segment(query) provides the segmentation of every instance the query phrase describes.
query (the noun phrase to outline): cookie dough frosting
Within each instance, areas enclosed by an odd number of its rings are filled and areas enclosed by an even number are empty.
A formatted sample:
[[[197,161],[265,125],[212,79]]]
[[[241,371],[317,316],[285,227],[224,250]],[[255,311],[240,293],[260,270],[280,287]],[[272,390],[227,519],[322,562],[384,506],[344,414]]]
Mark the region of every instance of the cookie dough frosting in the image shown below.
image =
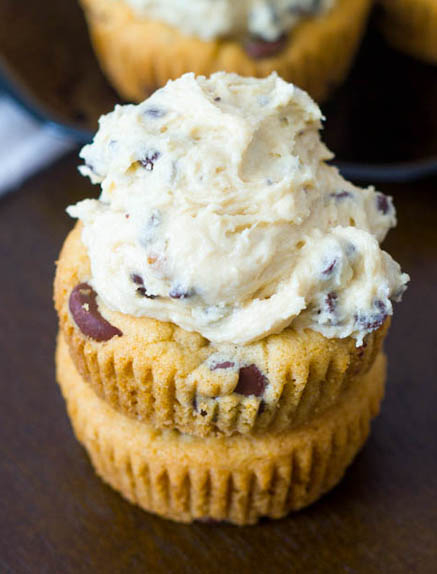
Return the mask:
[[[248,33],[268,41],[275,41],[284,33],[290,30],[302,19],[323,13],[332,7],[336,0],[126,0],[139,14],[150,18],[164,21],[176,27],[186,34],[197,36],[205,40],[211,40],[219,37],[244,35]]]
[[[91,264],[90,282],[103,302],[112,309],[135,316],[146,316],[175,323],[186,330],[199,332],[214,343],[245,344],[288,327],[309,327],[328,337],[355,337],[358,345],[392,313],[391,299],[399,299],[409,278],[379,244],[396,221],[392,200],[372,188],[360,189],[345,181],[335,168],[325,162],[333,156],[320,141],[321,111],[306,93],[273,74],[265,79],[246,78],[220,72],[208,78],[188,74],[168,83],[140,105],[117,106],[114,112],[102,117],[94,142],[83,149],[80,156],[86,161],[80,171],[102,186],[100,200],[85,200],[67,209],[70,215],[83,221],[82,240],[87,248]]]

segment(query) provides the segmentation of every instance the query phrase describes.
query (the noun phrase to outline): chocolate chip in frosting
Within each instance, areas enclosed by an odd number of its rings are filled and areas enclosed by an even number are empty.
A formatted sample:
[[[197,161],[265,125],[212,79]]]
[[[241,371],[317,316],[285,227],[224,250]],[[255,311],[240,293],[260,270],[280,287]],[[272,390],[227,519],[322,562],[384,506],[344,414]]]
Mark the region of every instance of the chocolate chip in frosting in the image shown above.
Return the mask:
[[[336,292],[331,292],[326,295],[325,300],[325,305],[327,310],[329,314],[333,314],[335,311],[337,306],[338,300],[338,296]]]
[[[353,194],[349,191],[344,190],[342,191],[334,192],[330,194],[330,197],[335,199],[335,200],[340,202],[346,199],[349,199],[353,197]]]
[[[138,286],[136,290],[137,293],[142,296],[149,299],[155,299],[158,297],[157,295],[149,294],[144,284],[144,280],[143,279],[140,275],[136,274],[131,274],[131,280],[132,280],[134,284]]]
[[[361,311],[355,315],[355,321],[358,327],[365,330],[372,331],[378,329],[385,321],[388,315],[388,311],[385,303],[381,300],[376,300],[373,306],[373,310],[367,311]]]
[[[378,211],[380,211],[383,215],[387,215],[390,211],[391,207],[388,197],[381,193],[378,193],[376,197],[376,202]]]
[[[231,361],[221,361],[223,362],[213,363],[210,368],[210,371],[231,369],[235,367],[235,363]]]
[[[145,115],[155,119],[157,119],[161,118],[165,116],[167,112],[165,110],[158,108],[149,108],[144,111]]]
[[[337,265],[337,259],[335,258],[322,270],[322,274],[324,277],[328,277],[331,276],[335,269]]]
[[[146,156],[146,157],[140,160],[141,165],[148,171],[153,171],[155,163],[159,158],[161,154],[160,153],[159,151],[152,151],[154,152],[149,152]]]
[[[182,300],[187,299],[191,297],[195,294],[195,290],[193,289],[187,289],[179,285],[176,285],[170,290],[169,295],[170,298],[178,300]]]
[[[96,300],[97,294],[89,284],[85,283],[81,283],[72,290],[69,300],[69,308],[75,322],[83,334],[99,342],[111,340],[114,336],[122,336],[123,334],[120,330],[112,325],[100,314]]]
[[[245,51],[252,59],[260,59],[272,57],[276,55],[283,50],[287,42],[287,35],[284,34],[276,40],[272,41],[267,41],[261,38],[255,37],[249,38],[244,44]]]
[[[262,396],[267,385],[268,381],[256,365],[253,364],[240,368],[238,382],[234,392],[245,396],[249,396],[253,395],[257,397]]]

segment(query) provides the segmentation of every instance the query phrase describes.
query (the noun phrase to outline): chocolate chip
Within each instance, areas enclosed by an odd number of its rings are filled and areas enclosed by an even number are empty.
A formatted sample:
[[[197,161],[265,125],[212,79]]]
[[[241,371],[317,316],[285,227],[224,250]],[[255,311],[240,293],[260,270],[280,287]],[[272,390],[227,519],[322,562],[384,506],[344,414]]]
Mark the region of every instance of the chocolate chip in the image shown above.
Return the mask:
[[[325,304],[327,309],[330,314],[334,313],[336,309],[338,300],[338,296],[336,292],[331,292],[326,295],[325,300]]]
[[[71,293],[69,300],[69,308],[75,322],[83,334],[97,341],[107,341],[116,336],[122,336],[123,334],[120,330],[112,325],[100,314],[96,300],[97,294],[88,283],[81,283],[75,287]]]
[[[193,409],[197,412],[203,417],[207,416],[207,411],[203,410],[205,409],[200,409],[200,411],[198,411],[197,397],[194,397],[192,401]]]
[[[144,113],[148,116],[152,118],[157,118],[155,119],[161,118],[165,116],[167,112],[164,110],[157,108],[147,108]]]
[[[244,49],[249,56],[254,59],[260,59],[272,57],[276,55],[283,50],[287,43],[287,35],[284,34],[276,40],[272,41],[267,41],[261,38],[255,37],[249,38],[244,44]]]
[[[138,294],[144,297],[152,300],[157,298],[158,297],[157,295],[153,295],[148,293],[145,287],[140,287],[136,290]]]
[[[265,411],[266,407],[266,402],[263,400],[261,400],[259,404],[258,412],[258,416],[262,414]]]
[[[254,395],[257,397],[262,396],[268,382],[267,378],[261,372],[256,365],[253,364],[240,368],[238,382],[234,392],[246,396]]]
[[[335,192],[330,194],[330,197],[336,199],[337,201],[341,201],[353,197],[353,195],[351,192],[347,191],[341,191],[339,192]]]
[[[326,268],[322,271],[322,275],[326,276],[330,276],[333,272],[337,264],[337,259],[333,259]]]
[[[137,293],[142,296],[149,299],[155,299],[158,297],[157,295],[149,294],[146,289],[145,287],[143,278],[140,275],[136,274],[131,274],[131,279],[138,287],[136,290]]]
[[[181,286],[177,286],[173,287],[169,293],[170,298],[179,300],[183,300],[192,297],[195,293],[194,289],[186,289]]]
[[[138,285],[144,285],[144,282],[141,276],[137,274],[131,274],[131,278],[134,283]]]
[[[387,215],[390,211],[391,207],[388,197],[381,193],[378,193],[376,197],[376,202],[378,211],[380,211],[383,215]]]
[[[360,312],[355,315],[355,321],[358,326],[363,329],[371,331],[379,328],[383,324],[386,319],[388,315],[387,307],[384,302],[380,300],[375,300],[374,305],[375,311],[365,312]]]
[[[221,97],[218,96],[214,98],[214,101],[217,102],[221,101]]]
[[[145,158],[140,160],[141,165],[148,171],[153,171],[155,162],[157,161],[160,156],[160,152],[159,151],[155,151],[153,152],[149,152],[146,156]]]
[[[234,367],[235,365],[235,363],[231,361],[223,361],[225,362],[216,363],[211,366],[210,369],[212,371],[223,369],[230,369]]]

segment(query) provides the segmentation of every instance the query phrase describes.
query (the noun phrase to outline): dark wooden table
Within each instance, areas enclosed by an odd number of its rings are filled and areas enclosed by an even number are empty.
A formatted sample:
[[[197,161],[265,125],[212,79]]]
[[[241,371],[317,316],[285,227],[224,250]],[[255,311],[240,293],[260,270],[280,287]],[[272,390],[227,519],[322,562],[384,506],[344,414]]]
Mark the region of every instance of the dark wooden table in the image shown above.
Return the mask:
[[[51,299],[54,261],[72,223],[63,211],[67,205],[98,191],[76,173],[77,156],[75,152],[0,202],[0,543],[0,574],[222,573],[237,573],[434,574],[437,568],[437,180],[379,187],[395,197],[400,223],[385,242],[388,250],[412,276],[411,286],[396,312],[387,346],[389,358],[389,380],[386,400],[368,443],[337,488],[312,507],[286,519],[245,528],[197,524],[189,526],[166,522],[131,506],[96,477],[83,449],[74,439],[54,377],[53,357],[57,327]],[[0,51],[19,74],[23,74],[54,111],[86,126],[115,99],[97,70],[76,4],[71,0],[32,1],[0,0]],[[327,131],[331,144],[345,160],[417,159],[437,148],[435,104],[436,82],[429,83],[429,70],[408,61],[408,99],[394,102],[392,123],[380,124],[375,115],[392,111],[390,95],[378,88],[387,73],[400,85],[405,63],[396,57],[394,66],[379,65],[377,78],[362,101],[367,82],[357,66],[348,89],[341,90],[334,106],[339,128]],[[417,108],[417,115],[406,122],[403,109]],[[412,93],[425,95],[424,105],[411,102]],[[363,69],[372,70],[372,60],[364,55]],[[360,110],[368,101],[373,107],[366,117]],[[74,40],[78,49],[73,52],[67,47]],[[407,123],[411,141],[404,135]],[[25,36],[32,49],[21,43]],[[25,3],[27,12],[16,10]],[[43,39],[37,46],[32,38]]]
[[[0,573],[58,573],[62,574],[143,572],[172,573],[259,572],[396,574],[437,572],[436,530],[437,526],[437,401],[437,181],[381,189],[395,196],[400,224],[390,235],[386,247],[411,275],[411,285],[402,304],[397,307],[387,346],[390,364],[388,390],[382,413],[374,424],[371,438],[341,484],[314,506],[284,520],[240,529],[232,526],[178,525],[149,515],[127,503],[95,476],[85,452],[74,439],[54,377],[53,355],[57,325],[51,299],[54,260],[72,223],[63,211],[66,205],[97,191],[76,173],[77,157],[74,153],[0,202],[0,415]]]

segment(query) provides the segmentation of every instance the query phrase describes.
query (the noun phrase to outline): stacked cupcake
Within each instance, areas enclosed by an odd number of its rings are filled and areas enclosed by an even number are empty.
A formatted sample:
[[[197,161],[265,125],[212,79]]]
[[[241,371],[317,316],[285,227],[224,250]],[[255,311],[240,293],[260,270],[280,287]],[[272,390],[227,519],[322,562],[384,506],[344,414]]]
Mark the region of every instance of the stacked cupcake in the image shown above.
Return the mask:
[[[211,519],[249,525],[264,516],[277,518],[312,502],[337,483],[368,435],[370,420],[378,412],[385,381],[385,360],[381,349],[392,310],[391,300],[400,299],[408,278],[379,244],[396,221],[391,199],[373,190],[356,188],[325,162],[332,156],[319,139],[321,112],[308,95],[274,74],[261,80],[218,72],[209,78],[186,75],[162,88],[141,104],[119,107],[103,118],[93,143],[82,150],[82,173],[103,187],[100,200],[86,200],[69,208],[69,214],[80,220],[65,242],[59,261],[55,285],[55,301],[60,323],[57,357],[58,377],[77,437],[88,451],[99,475],[127,498],[147,510],[180,521]]]
[[[207,75],[223,70],[249,76],[264,77],[275,71],[284,78],[297,84],[318,100],[325,98],[346,76],[354,57],[365,29],[372,0],[213,0],[85,0],[80,0],[84,9],[94,47],[103,69],[121,95],[129,101],[141,101],[155,89],[186,72]]]

